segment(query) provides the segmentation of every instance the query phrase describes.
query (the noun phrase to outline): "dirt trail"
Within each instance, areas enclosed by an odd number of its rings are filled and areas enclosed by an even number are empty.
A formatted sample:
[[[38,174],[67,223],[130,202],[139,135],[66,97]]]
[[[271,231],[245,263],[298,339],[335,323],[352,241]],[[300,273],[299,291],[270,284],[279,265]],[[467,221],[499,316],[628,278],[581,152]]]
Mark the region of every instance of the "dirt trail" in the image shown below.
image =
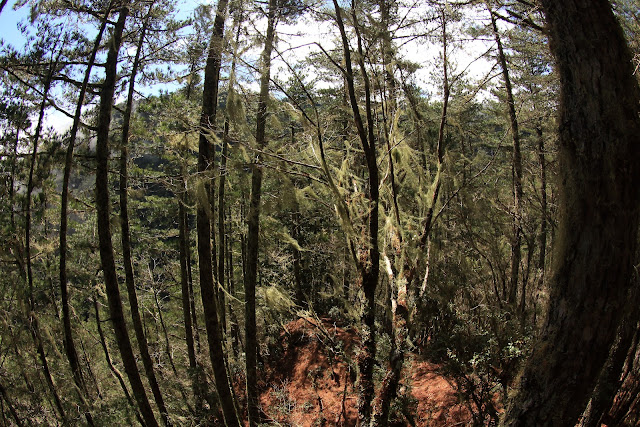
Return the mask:
[[[260,399],[265,415],[282,425],[306,427],[321,426],[355,426],[357,417],[357,391],[354,385],[355,375],[355,363],[349,363],[358,347],[359,339],[354,329],[344,329],[324,318],[319,328],[314,319],[299,319],[286,325],[286,330],[281,335],[278,347],[270,355],[266,375],[267,380]],[[402,399],[406,404],[405,415],[399,414],[391,425],[398,426],[409,425],[406,416],[412,417],[416,426],[442,426],[467,425],[470,418],[468,410],[461,404],[451,383],[438,372],[438,366],[424,361],[408,360],[405,365],[405,383],[401,384],[399,394],[406,394],[409,389],[411,394]]]

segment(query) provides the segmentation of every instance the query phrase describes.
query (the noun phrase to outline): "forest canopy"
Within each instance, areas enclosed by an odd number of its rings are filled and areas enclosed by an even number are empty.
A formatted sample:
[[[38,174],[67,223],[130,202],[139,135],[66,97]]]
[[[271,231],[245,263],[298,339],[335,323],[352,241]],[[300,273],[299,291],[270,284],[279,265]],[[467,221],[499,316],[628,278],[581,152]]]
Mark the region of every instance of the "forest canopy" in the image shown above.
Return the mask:
[[[417,425],[638,425],[640,421],[640,291],[636,274],[640,189],[640,3],[636,0],[450,0],[409,1],[219,0],[213,3],[110,0],[1,1],[0,20],[20,33],[8,31],[0,43],[0,408],[2,425]],[[433,406],[422,391],[428,378],[445,382],[452,398]]]

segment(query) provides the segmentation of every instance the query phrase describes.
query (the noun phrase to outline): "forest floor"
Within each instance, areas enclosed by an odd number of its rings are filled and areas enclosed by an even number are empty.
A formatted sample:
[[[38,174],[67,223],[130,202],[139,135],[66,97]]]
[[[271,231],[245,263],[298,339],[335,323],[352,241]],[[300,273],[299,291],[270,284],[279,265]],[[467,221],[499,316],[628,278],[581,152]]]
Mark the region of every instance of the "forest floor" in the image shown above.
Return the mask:
[[[277,425],[306,427],[319,426],[355,426],[357,417],[357,390],[354,384],[355,376],[355,353],[358,347],[359,339],[355,329],[341,327],[329,319],[300,318],[285,325],[278,342],[266,361],[266,381],[262,386],[261,403],[265,416]],[[397,400],[396,409],[396,416],[391,425],[442,426],[468,425],[471,417],[467,406],[459,400],[453,381],[438,373],[440,367],[411,354],[404,364],[404,378],[399,388],[401,398]]]

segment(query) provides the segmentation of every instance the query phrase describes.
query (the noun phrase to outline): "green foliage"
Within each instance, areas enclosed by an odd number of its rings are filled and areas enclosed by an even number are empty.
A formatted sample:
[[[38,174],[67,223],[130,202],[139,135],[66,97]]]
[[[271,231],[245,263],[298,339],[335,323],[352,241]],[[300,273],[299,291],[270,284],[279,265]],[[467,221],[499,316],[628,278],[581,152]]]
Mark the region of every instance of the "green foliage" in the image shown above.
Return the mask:
[[[355,62],[361,58],[372,83],[371,127],[377,146],[376,158],[380,181],[379,248],[390,264],[378,286],[376,380],[382,380],[395,349],[390,301],[398,299],[398,277],[414,273],[407,290],[409,317],[407,348],[440,363],[469,407],[477,424],[496,423],[499,398],[510,388],[520,362],[525,357],[545,304],[544,259],[539,267],[541,226],[543,218],[553,225],[555,193],[549,188],[549,209],[542,204],[538,130],[547,144],[541,158],[553,159],[551,114],[555,112],[557,84],[541,35],[515,24],[505,36],[517,98],[525,175],[522,232],[524,239],[520,281],[526,284],[523,308],[506,304],[513,212],[511,154],[500,86],[475,81],[449,57],[451,94],[444,130],[444,156],[441,163],[436,152],[441,112],[442,59],[418,61],[402,55],[401,40],[417,39],[440,52],[440,11],[446,15],[454,53],[457,38],[481,36],[486,30],[479,25],[467,30],[462,6],[429,4],[422,16],[405,5],[391,1],[389,21],[383,22],[380,4],[364,3],[356,6],[365,56],[357,59],[353,15],[345,8],[354,57],[356,96],[365,117],[363,78]],[[218,184],[224,175],[225,281],[218,286],[222,296],[229,369],[235,385],[243,383],[243,286],[251,164],[258,156],[253,147],[257,99],[254,63],[263,5],[233,2],[234,27],[226,33],[224,59],[217,118],[207,137],[214,162],[205,175],[196,172],[204,55],[213,23],[212,6],[199,5],[187,25],[172,18],[172,5],[160,1],[144,51],[146,58],[138,88],[146,95],[136,98],[129,142],[129,204],[134,265],[140,309],[161,387],[176,424],[215,421],[215,407],[205,416],[198,411],[191,390],[181,299],[178,206],[184,200],[189,232],[188,250],[199,364],[210,375],[198,276],[195,208],[202,205],[210,219],[216,254],[220,255]],[[327,51],[312,50],[306,59],[288,57],[289,34],[281,33],[276,58],[291,61],[274,73],[267,125],[267,145],[259,157],[264,176],[259,245],[258,325],[261,356],[274,351],[284,325],[301,314],[325,316],[359,327],[363,310],[362,272],[370,242],[368,217],[371,211],[366,163],[342,77],[343,59],[327,40],[317,40]],[[0,229],[2,265],[0,315],[0,336],[6,361],[0,370],[0,381],[26,425],[46,425],[58,422],[42,377],[29,328],[25,280],[25,185],[29,170],[35,113],[42,99],[41,89],[51,32],[46,38],[33,35],[32,48],[24,55],[3,45],[0,109]],[[134,425],[135,415],[108,366],[99,340],[92,300],[105,304],[95,227],[93,126],[100,76],[93,75],[71,175],[68,268],[73,334],[78,339],[90,408],[99,425]],[[63,346],[57,277],[59,202],[66,137],[47,131],[39,148],[32,205],[32,247],[35,313],[43,327],[45,348],[64,407],[74,411],[78,404]],[[45,2],[39,12],[57,22],[65,12],[88,28],[70,32],[50,104],[65,108],[75,102],[78,76],[82,74],[100,11],[86,15],[82,8],[54,11],[55,2]],[[279,2],[279,19],[288,23],[307,22],[338,32],[323,5],[296,1]],[[112,217],[118,219],[118,143],[123,114],[113,113],[110,169]],[[416,406],[407,372],[393,406],[396,421],[414,412]],[[294,404],[284,383],[272,386],[272,394],[285,416]],[[114,364],[121,370],[106,308],[101,306],[102,325]],[[637,33],[629,3],[620,1],[619,11],[631,36]],[[132,46],[144,12],[134,5],[127,48]],[[400,25],[398,11],[406,12],[395,38],[382,47],[390,26]],[[428,211],[434,212],[429,236],[420,242]],[[177,79],[157,94],[144,86]],[[119,280],[123,279],[121,248],[115,244]],[[129,66],[125,57],[119,68],[124,89]],[[177,74],[167,72],[168,63],[182,61]],[[552,163],[546,171],[551,182],[556,172]],[[119,227],[113,226],[113,242],[119,242]],[[227,144],[226,167],[221,164],[225,140]],[[426,75],[437,88],[419,83]]]

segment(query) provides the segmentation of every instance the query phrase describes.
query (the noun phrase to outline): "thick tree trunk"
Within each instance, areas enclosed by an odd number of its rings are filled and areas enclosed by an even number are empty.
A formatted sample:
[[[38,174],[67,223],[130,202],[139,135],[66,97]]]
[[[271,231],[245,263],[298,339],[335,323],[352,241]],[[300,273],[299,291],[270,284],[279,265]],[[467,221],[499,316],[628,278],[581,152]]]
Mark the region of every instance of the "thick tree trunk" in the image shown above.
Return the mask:
[[[203,191],[198,191],[197,214],[198,253],[201,291],[210,356],[217,390],[219,395],[223,413],[226,424],[232,427],[239,426],[238,416],[226,369],[222,332],[219,322],[215,280],[213,274],[213,269],[211,237],[211,207],[209,197],[208,185],[202,181]],[[215,124],[220,66],[223,46],[222,42],[227,6],[227,0],[219,0],[214,25],[214,30],[210,42],[205,72],[203,95],[203,104],[200,125],[198,168],[203,180],[207,179],[206,172],[210,171],[210,145],[207,135]]]
[[[636,330],[627,357],[621,378],[622,384],[617,395],[614,403],[602,421],[611,426],[626,425],[638,425],[640,422],[640,390],[640,322],[635,326]]]
[[[256,139],[256,147],[257,151],[252,167],[251,191],[249,211],[247,219],[248,230],[247,237],[247,254],[244,287],[245,285],[245,338],[246,374],[249,426],[254,427],[260,423],[260,417],[257,384],[257,358],[258,352],[256,322],[256,304],[255,297],[257,282],[257,276],[259,249],[259,227],[262,174],[259,152],[264,149],[266,142],[266,129],[267,107],[271,67],[271,55],[275,36],[276,12],[277,4],[276,0],[269,0],[267,22],[267,29],[263,52],[261,58],[261,68],[260,89],[257,112]]]
[[[157,426],[157,422],[150,405],[138,369],[128,333],[118,284],[110,226],[110,204],[108,180],[109,140],[109,132],[116,79],[118,50],[120,49],[125,22],[129,12],[128,6],[124,6],[121,10],[118,20],[114,29],[105,67],[105,78],[100,96],[96,149],[97,153],[96,180],[96,199],[97,221],[100,255],[111,319],[125,370],[131,384],[132,390],[146,424],[150,426]]]
[[[599,426],[603,423],[609,425],[616,425],[606,418],[606,416],[613,404],[617,394],[622,384],[623,375],[623,367],[629,356],[630,350],[634,352],[635,348],[633,345],[634,337],[638,331],[638,324],[636,320],[640,309],[637,303],[638,298],[631,297],[628,304],[633,306],[626,309],[627,314],[621,323],[619,330],[618,337],[615,344],[610,353],[609,359],[601,371],[599,378],[586,410],[581,420],[581,426],[587,427],[592,426]]]
[[[554,254],[555,263],[550,280],[550,305],[545,326],[524,369],[517,391],[510,401],[503,421],[504,425],[574,425],[586,405],[615,340],[618,327],[631,284],[637,244],[640,168],[640,120],[638,116],[640,93],[623,33],[607,1],[541,0],[547,19],[551,45],[561,83],[559,146],[559,166],[561,178],[558,238]]]

